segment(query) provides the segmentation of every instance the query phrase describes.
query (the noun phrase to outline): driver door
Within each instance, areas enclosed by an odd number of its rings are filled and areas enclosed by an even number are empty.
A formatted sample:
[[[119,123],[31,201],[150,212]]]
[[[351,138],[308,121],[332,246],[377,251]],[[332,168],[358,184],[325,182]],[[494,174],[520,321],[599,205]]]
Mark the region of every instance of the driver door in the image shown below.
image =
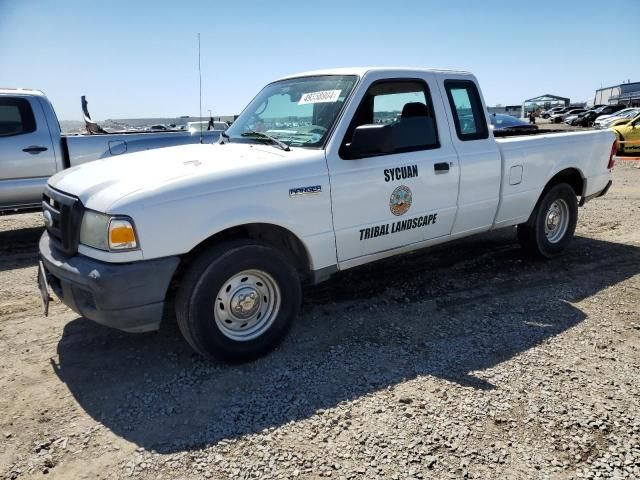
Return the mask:
[[[6,96],[0,95],[0,209],[18,206],[39,205],[42,199],[42,192],[48,178],[58,170],[52,141],[42,107],[36,97]]]
[[[426,240],[450,235],[457,207],[459,169],[457,155],[452,146],[444,109],[434,77],[426,72],[417,77],[407,78],[400,71],[397,78],[389,78],[389,73],[369,72],[362,81],[366,88],[360,88],[361,95],[350,103],[344,118],[351,118],[351,122],[341,122],[327,149],[327,160],[330,174],[334,224],[338,262],[362,263],[364,257],[418,244]],[[357,127],[369,124],[388,124],[393,131],[393,150],[388,153],[360,156],[349,155],[349,144]]]

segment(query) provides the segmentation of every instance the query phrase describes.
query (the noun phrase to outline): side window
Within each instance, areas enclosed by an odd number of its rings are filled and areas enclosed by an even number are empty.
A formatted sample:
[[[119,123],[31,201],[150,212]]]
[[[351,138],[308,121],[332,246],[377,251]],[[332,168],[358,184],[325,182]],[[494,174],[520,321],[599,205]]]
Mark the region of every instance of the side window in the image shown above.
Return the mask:
[[[0,97],[0,137],[12,136],[30,133],[36,130],[34,115],[28,100],[21,98],[8,98]]]
[[[343,158],[359,158],[363,156],[380,155],[384,153],[374,153],[355,157],[349,154],[346,147],[352,140],[356,128],[365,125],[375,125],[388,129],[391,146],[384,154],[390,154],[438,148],[439,144],[437,130],[432,102],[428,86],[423,80],[388,80],[376,82],[371,85],[362,100],[356,112],[343,141],[340,153]]]
[[[414,92],[400,93],[384,93],[373,97],[373,109],[374,123],[393,124],[399,122],[404,106],[410,103],[419,103],[427,105],[426,95],[424,91],[416,89]]]
[[[444,83],[453,117],[458,138],[463,141],[472,140],[484,139],[488,138],[488,129],[479,94],[476,86],[472,81],[460,80],[446,80]]]

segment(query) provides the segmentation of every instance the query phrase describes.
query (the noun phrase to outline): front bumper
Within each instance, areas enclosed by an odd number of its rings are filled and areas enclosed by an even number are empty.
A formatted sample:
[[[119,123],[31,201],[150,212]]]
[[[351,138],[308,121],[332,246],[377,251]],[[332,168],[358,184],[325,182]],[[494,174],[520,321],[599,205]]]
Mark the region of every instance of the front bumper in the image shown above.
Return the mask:
[[[167,289],[180,260],[177,256],[127,263],[109,263],[96,260],[82,255],[67,256],[50,243],[49,235],[45,232],[39,242],[40,256],[46,271],[46,275],[51,288],[63,303],[79,314],[101,324],[129,332],[144,332],[158,329],[162,319]]]

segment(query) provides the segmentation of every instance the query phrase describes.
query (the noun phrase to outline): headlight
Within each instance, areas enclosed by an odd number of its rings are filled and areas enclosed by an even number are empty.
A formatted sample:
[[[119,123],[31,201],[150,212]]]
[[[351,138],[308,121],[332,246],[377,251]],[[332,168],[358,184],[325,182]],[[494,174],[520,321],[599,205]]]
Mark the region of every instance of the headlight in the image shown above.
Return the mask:
[[[108,251],[107,233],[110,217],[106,215],[88,210],[85,210],[81,224],[80,235],[80,243],[87,246],[98,249]]]
[[[88,210],[86,210],[82,220],[80,234],[80,243],[90,247],[106,251],[130,250],[138,248],[137,236],[132,221],[129,219],[121,217],[112,217],[108,215]]]

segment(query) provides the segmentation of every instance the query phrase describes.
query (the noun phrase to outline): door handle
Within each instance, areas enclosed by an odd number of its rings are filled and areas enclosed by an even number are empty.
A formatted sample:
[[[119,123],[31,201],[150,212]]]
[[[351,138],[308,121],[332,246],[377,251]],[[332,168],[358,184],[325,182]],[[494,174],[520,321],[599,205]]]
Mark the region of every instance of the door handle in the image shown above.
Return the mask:
[[[450,167],[448,162],[442,162],[440,163],[435,163],[434,166],[434,171],[440,173],[444,173],[449,171]]]
[[[34,145],[22,149],[22,151],[25,152],[32,154],[38,154],[44,151],[45,151],[49,150],[45,147]]]

